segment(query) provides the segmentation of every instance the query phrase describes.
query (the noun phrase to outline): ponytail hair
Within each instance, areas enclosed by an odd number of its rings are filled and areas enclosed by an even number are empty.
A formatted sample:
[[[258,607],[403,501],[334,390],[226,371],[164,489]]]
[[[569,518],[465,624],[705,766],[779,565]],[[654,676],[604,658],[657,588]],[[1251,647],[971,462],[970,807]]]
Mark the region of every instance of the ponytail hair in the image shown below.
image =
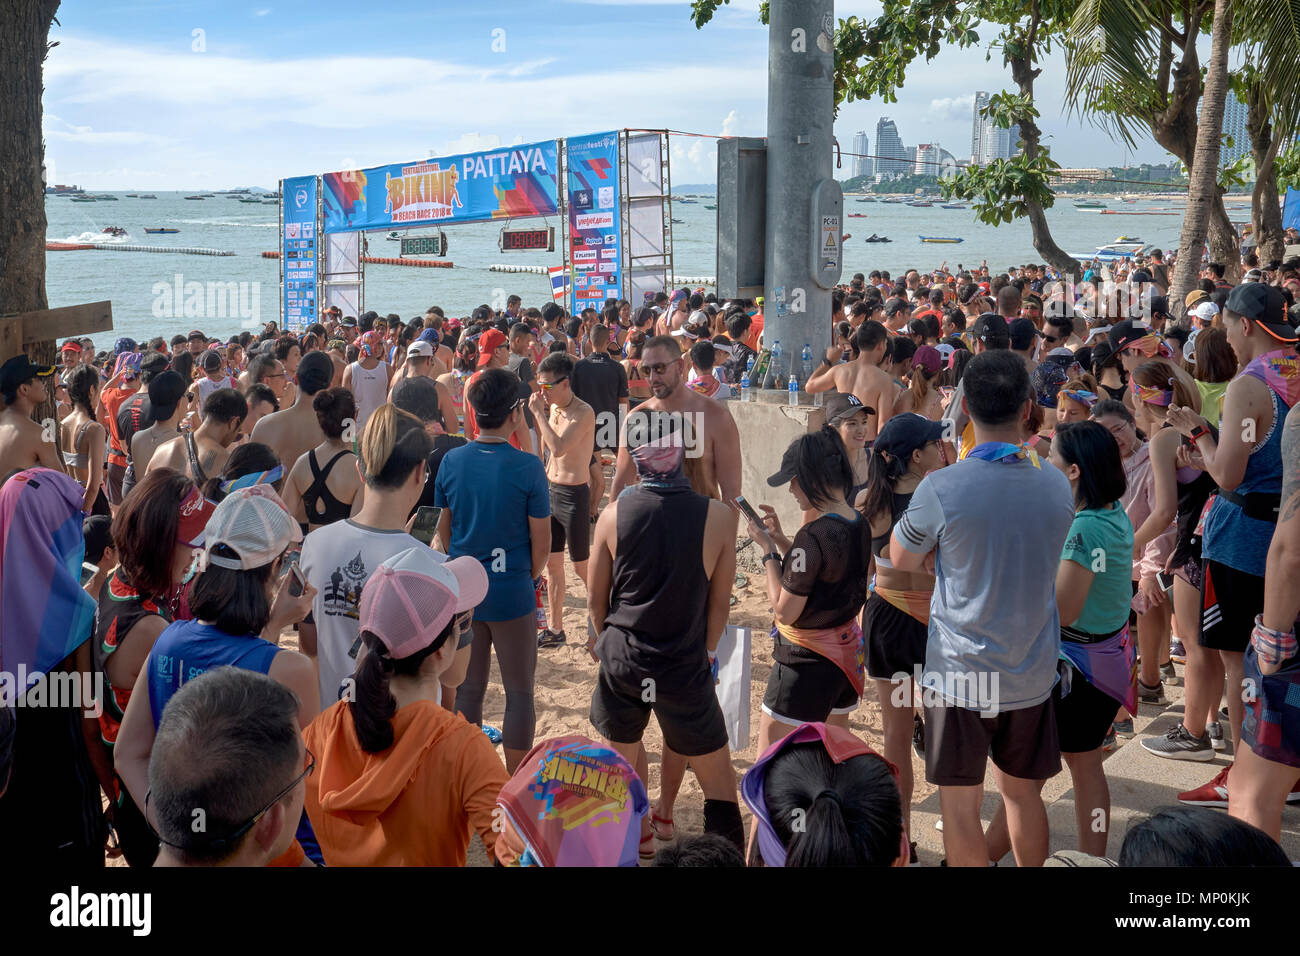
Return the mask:
[[[892,498],[894,486],[907,472],[911,462],[907,459],[886,455],[883,451],[873,448],[868,453],[868,475],[860,512],[868,520],[877,515],[888,511],[892,514]]]
[[[764,775],[764,798],[775,833],[787,849],[786,867],[865,866],[891,866],[898,859],[903,833],[902,806],[898,787],[887,763],[877,755],[857,755],[837,764],[833,762],[820,741],[790,745],[772,759]]]
[[[354,674],[355,686],[349,706],[359,742],[365,752],[378,754],[390,748],[394,741],[392,720],[397,710],[397,704],[389,689],[392,676],[415,676],[426,658],[441,648],[457,627],[455,616],[436,639],[424,648],[404,658],[393,659],[382,641],[372,632],[363,629],[361,636],[366,650]]]
[[[913,399],[915,412],[920,412],[923,407],[929,393],[933,376],[930,376],[922,365],[917,364],[912,367],[910,375],[910,392]]]
[[[361,438],[359,450],[367,487],[392,490],[401,487],[413,470],[426,460],[433,449],[433,443],[419,419],[387,402],[370,415]]]
[[[95,410],[91,402],[91,396],[94,390],[100,386],[101,380],[98,371],[92,366],[83,364],[76,367],[69,376],[66,383],[68,395],[74,406],[83,409],[90,418],[95,419]]]

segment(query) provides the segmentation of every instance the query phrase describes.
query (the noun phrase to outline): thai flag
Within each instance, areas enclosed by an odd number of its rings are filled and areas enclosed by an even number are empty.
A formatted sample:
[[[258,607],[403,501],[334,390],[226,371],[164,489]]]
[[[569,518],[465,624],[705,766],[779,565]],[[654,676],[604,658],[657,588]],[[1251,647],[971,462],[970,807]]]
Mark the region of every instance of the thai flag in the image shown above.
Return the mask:
[[[568,272],[563,265],[548,267],[548,273],[551,281],[553,301],[563,303],[566,299],[570,290],[570,278]]]

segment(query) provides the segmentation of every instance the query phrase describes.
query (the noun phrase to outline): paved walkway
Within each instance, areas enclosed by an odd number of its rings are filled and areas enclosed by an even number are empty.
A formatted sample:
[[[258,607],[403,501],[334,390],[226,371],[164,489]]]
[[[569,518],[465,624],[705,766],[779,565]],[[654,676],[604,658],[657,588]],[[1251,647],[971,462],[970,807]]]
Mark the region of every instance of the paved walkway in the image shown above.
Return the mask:
[[[1231,743],[1210,762],[1180,761],[1156,757],[1138,744],[1145,737],[1162,735],[1183,718],[1181,678],[1178,686],[1166,683],[1166,695],[1171,702],[1163,708],[1142,704],[1134,721],[1136,737],[1118,740],[1119,747],[1109,754],[1104,764],[1111,796],[1111,833],[1107,849],[1108,857],[1117,858],[1127,828],[1159,807],[1177,803],[1177,794],[1208,782],[1231,758]],[[1073,792],[1068,771],[1064,770],[1047,783],[1043,796],[1047,803],[1051,851],[1076,847]],[[921,865],[937,865],[943,854],[942,833],[934,827],[939,817],[938,792],[913,806],[913,840],[917,841]],[[1300,805],[1292,804],[1283,810],[1282,845],[1291,860],[1300,860]],[[1000,802],[991,772],[986,777],[982,818],[987,826]],[[1009,853],[999,866],[1015,865]],[[1223,723],[1226,735],[1228,728],[1226,718]],[[1175,665],[1181,677],[1182,665]]]

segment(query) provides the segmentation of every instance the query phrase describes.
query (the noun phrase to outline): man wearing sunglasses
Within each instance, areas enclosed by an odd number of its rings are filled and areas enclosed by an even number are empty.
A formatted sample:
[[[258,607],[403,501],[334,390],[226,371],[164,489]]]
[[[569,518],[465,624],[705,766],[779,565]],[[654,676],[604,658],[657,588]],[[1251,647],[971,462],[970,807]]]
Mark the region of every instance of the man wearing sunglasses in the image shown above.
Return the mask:
[[[157,866],[264,866],[290,849],[303,809],[306,777],[314,770],[315,759],[305,747],[298,725],[299,700],[291,690],[262,673],[222,666],[186,682],[168,701],[155,737],[150,762],[146,814],[161,843]]]
[[[628,428],[654,432],[656,417],[653,413],[667,413],[688,423],[684,469],[686,476],[697,493],[729,502],[741,493],[741,447],[738,429],[725,403],[718,402],[686,387],[685,361],[676,338],[661,334],[648,340],[643,350],[641,369],[653,395],[627,416]],[[627,449],[625,431],[621,438],[614,478],[609,493],[609,501],[615,501],[626,486],[636,483],[636,469]]]
[[[574,394],[571,380],[576,363],[567,353],[555,352],[548,355],[539,366],[537,380],[540,390],[531,396],[529,403],[549,459],[546,464],[551,510],[551,540],[547,566],[549,609],[549,625],[538,638],[538,647],[558,646],[566,642],[562,616],[566,589],[564,555],[566,544],[577,575],[585,584],[590,546],[590,502],[589,469],[595,443],[595,413],[592,407]]]

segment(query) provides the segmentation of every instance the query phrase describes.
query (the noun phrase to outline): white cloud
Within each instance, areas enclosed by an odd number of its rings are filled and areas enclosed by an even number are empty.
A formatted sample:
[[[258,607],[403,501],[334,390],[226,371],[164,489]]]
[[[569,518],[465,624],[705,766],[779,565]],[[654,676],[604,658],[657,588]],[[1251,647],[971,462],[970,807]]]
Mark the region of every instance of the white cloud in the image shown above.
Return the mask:
[[[969,120],[972,116],[972,112],[974,104],[974,94],[964,96],[939,98],[930,100],[929,113],[931,118],[939,120]]]
[[[735,135],[735,130],[737,123],[737,111],[732,109],[723,120],[721,131],[721,135],[726,136],[731,136]]]
[[[264,17],[268,15],[272,12],[272,8],[263,8],[255,11],[255,16],[260,17]]]

